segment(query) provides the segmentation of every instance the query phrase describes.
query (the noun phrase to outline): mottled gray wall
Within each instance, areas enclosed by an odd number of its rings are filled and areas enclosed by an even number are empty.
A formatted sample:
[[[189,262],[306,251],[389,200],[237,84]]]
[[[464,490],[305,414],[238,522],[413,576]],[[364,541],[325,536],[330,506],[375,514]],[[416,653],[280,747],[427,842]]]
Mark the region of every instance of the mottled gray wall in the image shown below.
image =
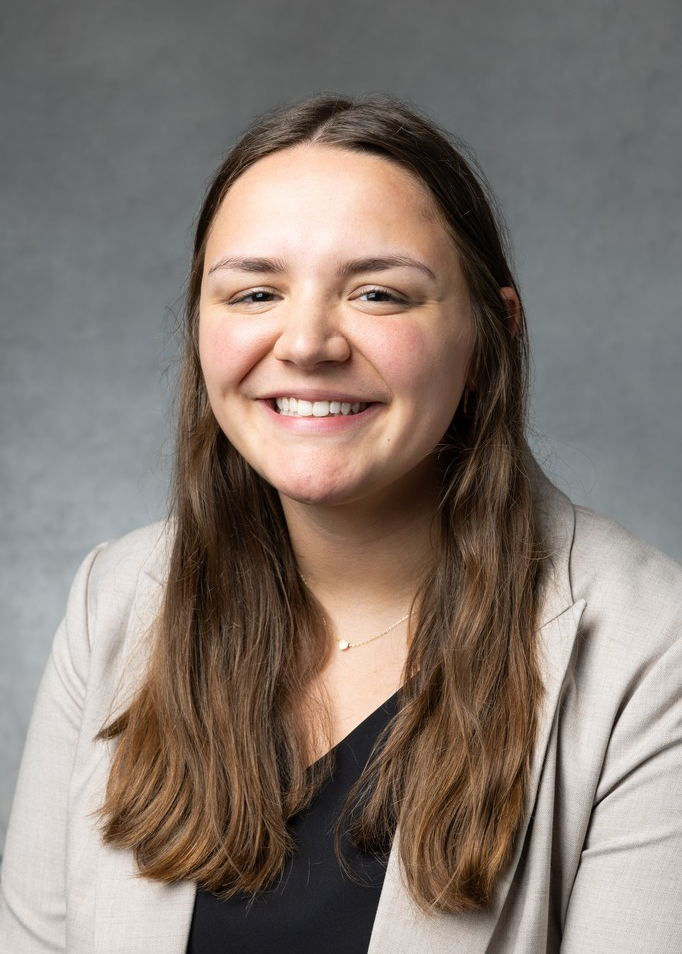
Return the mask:
[[[606,512],[682,559],[681,468],[682,327],[680,302],[682,181],[682,4],[677,0],[514,0],[463,0],[304,2],[133,0],[126,2],[14,0],[3,5],[0,59],[2,208],[1,419],[2,630],[0,637],[0,842],[34,691],[76,566],[90,546],[162,514],[169,449],[163,368],[174,356],[166,312],[177,300],[184,279],[192,218],[207,175],[237,132],[256,112],[318,91],[391,91],[427,107],[435,118],[471,142],[498,193],[510,224],[535,347],[537,445],[558,480],[576,499]]]

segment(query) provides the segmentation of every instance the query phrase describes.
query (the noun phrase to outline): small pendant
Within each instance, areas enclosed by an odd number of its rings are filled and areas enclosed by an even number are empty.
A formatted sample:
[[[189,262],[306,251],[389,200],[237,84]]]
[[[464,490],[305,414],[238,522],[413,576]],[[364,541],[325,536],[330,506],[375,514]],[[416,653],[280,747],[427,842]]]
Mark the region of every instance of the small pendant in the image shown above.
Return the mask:
[[[347,640],[343,639],[342,640],[338,640],[338,647],[340,651],[345,651],[350,648],[350,644]]]

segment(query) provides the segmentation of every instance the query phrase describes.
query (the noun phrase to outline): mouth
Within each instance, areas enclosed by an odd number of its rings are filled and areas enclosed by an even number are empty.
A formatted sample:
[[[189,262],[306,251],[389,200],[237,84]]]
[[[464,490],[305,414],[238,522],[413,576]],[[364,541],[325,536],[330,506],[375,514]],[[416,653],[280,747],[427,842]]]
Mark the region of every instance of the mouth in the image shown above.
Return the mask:
[[[313,401],[284,396],[275,398],[274,404],[276,411],[283,416],[303,418],[310,417],[320,418],[344,416],[351,416],[360,413],[370,407],[368,402],[344,402],[332,400],[317,400]]]

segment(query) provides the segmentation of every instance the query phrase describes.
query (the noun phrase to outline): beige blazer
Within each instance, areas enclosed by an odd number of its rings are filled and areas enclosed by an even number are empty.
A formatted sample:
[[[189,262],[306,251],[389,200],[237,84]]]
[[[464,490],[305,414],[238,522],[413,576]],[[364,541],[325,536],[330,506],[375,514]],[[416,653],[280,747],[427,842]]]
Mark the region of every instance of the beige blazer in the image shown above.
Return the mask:
[[[574,506],[549,484],[542,490],[542,503],[553,552],[551,577],[545,594],[541,633],[546,693],[524,827],[515,854],[488,910],[456,915],[426,915],[415,909],[404,889],[394,846],[372,933],[369,954],[548,954],[673,954],[682,950],[682,573],[677,565],[606,519]],[[65,620],[57,634],[31,724],[7,840],[0,907],[0,951],[7,953],[62,951],[77,954],[184,954],[195,896],[194,884],[160,885],[138,877],[131,854],[102,845],[93,813],[101,802],[111,754],[110,744],[92,741],[103,723],[126,702],[144,663],[144,635],[158,605],[167,559],[167,538],[158,525],[97,548],[83,564],[74,583]]]

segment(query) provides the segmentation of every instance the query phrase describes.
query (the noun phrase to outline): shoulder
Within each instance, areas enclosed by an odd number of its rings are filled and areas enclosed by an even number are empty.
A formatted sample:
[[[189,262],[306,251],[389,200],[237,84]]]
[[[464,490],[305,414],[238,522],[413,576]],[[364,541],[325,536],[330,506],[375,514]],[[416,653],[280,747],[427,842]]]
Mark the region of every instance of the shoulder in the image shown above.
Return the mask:
[[[575,532],[572,550],[572,565],[577,576],[583,568],[604,574],[647,576],[653,575],[662,583],[679,584],[682,578],[682,566],[655,547],[643,541],[610,518],[583,507],[574,506],[575,518]]]
[[[630,634],[636,629],[646,628],[650,633],[659,632],[665,642],[677,640],[682,634],[682,567],[656,548],[644,542],[611,519],[582,507],[575,507],[575,528],[569,563],[570,582],[574,599],[586,599],[588,618],[609,617],[612,626],[618,627],[623,635]]]
[[[167,523],[157,523],[133,531],[120,538],[106,543],[97,548],[85,562],[89,569],[87,576],[87,605],[88,627],[93,648],[104,633],[109,638],[114,634],[120,642],[122,636],[135,640],[139,633],[147,629],[157,614],[164,584],[166,579],[172,541],[172,534]]]
[[[100,616],[125,612],[140,590],[152,590],[165,582],[171,542],[171,534],[166,523],[156,523],[133,531],[120,538],[100,544],[91,551],[81,565],[75,578],[70,597],[70,605],[74,602],[81,606],[84,599],[88,618],[92,626]]]
[[[144,638],[158,614],[166,575],[172,535],[166,524],[158,523],[134,531],[118,539],[101,544],[93,549],[82,562],[71,588],[64,622],[58,632],[53,645],[53,658],[62,671],[78,674],[80,683],[92,682],[93,678],[106,681],[112,676],[125,670],[134,650],[143,648]]]
[[[572,600],[583,607],[564,690],[562,723],[567,736],[571,738],[570,723],[575,734],[573,752],[582,748],[603,760],[602,792],[627,770],[627,761],[634,752],[644,753],[679,738],[682,718],[682,569],[675,561],[610,519],[581,507],[574,507],[574,529],[567,562]]]
[[[84,562],[86,566],[91,562],[91,568],[88,574],[89,584],[96,589],[113,584],[117,587],[135,587],[141,573],[147,573],[159,582],[163,583],[166,574],[172,535],[167,522],[158,522],[135,530],[117,539],[108,541],[95,548]]]
[[[580,506],[576,506],[542,475],[537,474],[538,509],[549,559],[542,609],[543,621],[552,620],[570,607],[577,626],[572,663],[568,670],[582,686],[583,701],[589,683],[595,699],[624,700],[645,675],[660,664],[671,692],[682,692],[682,661],[674,662],[682,652],[682,568],[674,560],[640,539],[611,519]],[[680,679],[675,678],[672,669],[679,667]]]
[[[536,507],[545,546],[549,557],[546,600],[550,605],[550,618],[560,608],[585,601],[585,620],[618,626],[627,631],[646,625],[650,629],[664,629],[672,638],[682,630],[682,566],[653,546],[643,541],[613,520],[584,507],[574,505],[536,466],[533,473]]]
[[[650,766],[643,771],[659,772],[658,798],[679,775],[682,746],[682,569],[676,562],[607,517],[570,503],[558,490],[550,489],[551,505],[545,511],[556,530],[553,540],[561,542],[551,554],[555,577],[549,596],[554,608],[565,606],[573,624],[553,629],[554,640],[546,639],[549,673],[559,672],[560,690],[552,712],[561,728],[557,743],[564,790],[573,790],[569,800],[590,808],[609,792],[620,792],[636,766]],[[677,755],[654,761],[654,754],[676,748]],[[635,788],[638,783],[633,775],[630,784]]]

